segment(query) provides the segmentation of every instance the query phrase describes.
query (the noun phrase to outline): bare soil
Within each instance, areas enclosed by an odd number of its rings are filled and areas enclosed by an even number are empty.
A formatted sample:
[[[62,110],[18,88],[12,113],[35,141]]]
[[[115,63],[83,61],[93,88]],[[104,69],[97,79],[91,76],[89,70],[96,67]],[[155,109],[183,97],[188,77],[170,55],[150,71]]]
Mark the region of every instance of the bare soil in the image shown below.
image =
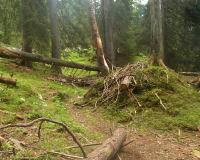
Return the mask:
[[[105,138],[110,136],[110,130],[114,131],[117,127],[124,127],[126,130],[128,135],[127,139],[125,143],[130,142],[128,141],[134,140],[132,143],[121,149],[117,156],[112,160],[166,160],[170,159],[175,160],[198,160],[193,154],[193,150],[200,148],[200,133],[196,131],[197,132],[181,131],[183,130],[175,131],[167,131],[169,132],[156,131],[152,129],[147,130],[145,133],[140,133],[139,129],[132,128],[131,126],[119,124],[113,121],[106,120],[106,119],[96,112],[88,112],[88,108],[86,109],[80,109],[72,107],[68,107],[67,109],[70,113],[76,120],[87,128],[89,132],[101,132]]]

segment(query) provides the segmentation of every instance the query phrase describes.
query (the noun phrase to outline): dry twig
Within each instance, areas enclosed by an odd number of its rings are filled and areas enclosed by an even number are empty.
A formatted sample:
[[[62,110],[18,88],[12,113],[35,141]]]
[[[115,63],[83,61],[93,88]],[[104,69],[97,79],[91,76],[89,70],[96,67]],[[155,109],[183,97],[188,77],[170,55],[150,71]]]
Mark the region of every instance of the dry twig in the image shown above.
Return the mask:
[[[87,144],[81,146],[83,147],[88,147],[92,146],[101,145],[103,143],[97,143],[93,144]],[[77,146],[72,146],[70,147],[65,148],[67,149],[80,148]]]
[[[167,109],[162,102],[162,101],[158,95],[156,94],[158,93],[155,93],[156,97],[160,100],[160,103],[165,110],[167,110]]]
[[[132,65],[129,64],[123,68],[114,68],[116,69],[115,72],[113,72],[108,76],[104,79],[103,86],[99,86],[99,83],[94,84],[85,95],[88,98],[93,89],[97,88],[97,91],[98,98],[88,103],[94,104],[95,111],[97,108],[98,107],[104,103],[109,102],[108,106],[106,107],[109,107],[113,105],[119,101],[120,96],[124,97],[123,96],[123,93],[120,91],[124,90],[120,87],[124,84],[125,85],[127,85],[129,91],[132,99],[132,103],[136,103],[135,102],[139,105],[137,106],[141,106],[141,104],[133,93],[134,89],[141,85],[142,87],[142,81],[146,75],[143,74],[143,71],[145,67],[145,63],[138,61],[136,64]],[[135,71],[139,69],[142,69],[142,73],[140,78],[140,84],[138,84],[139,82],[136,81],[135,72]],[[98,88],[103,88],[103,89],[99,91]],[[100,97],[98,94],[101,94]],[[126,81],[124,80],[129,79]],[[126,78],[129,77],[131,78]]]
[[[134,142],[134,140],[131,140],[131,141],[125,144],[120,148],[122,148]]]
[[[22,116],[12,112],[3,110],[0,110],[1,113],[10,114],[15,116],[19,119],[24,120],[24,118]]]

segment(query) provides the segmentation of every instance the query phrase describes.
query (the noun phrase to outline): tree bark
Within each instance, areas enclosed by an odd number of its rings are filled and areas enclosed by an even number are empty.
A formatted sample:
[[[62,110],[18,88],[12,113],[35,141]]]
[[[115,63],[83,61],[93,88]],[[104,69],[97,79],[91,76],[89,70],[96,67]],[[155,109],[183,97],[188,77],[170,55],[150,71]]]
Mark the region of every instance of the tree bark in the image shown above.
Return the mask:
[[[0,76],[0,83],[4,83],[10,85],[16,86],[17,79],[11,78],[13,77]]]
[[[31,3],[26,0],[20,0],[20,6],[22,11],[21,14],[21,19],[22,35],[22,51],[30,53],[32,53],[31,39],[30,36],[30,26],[29,28],[30,23],[27,23],[27,20],[31,19],[31,17],[29,17],[29,13],[27,12],[31,12],[26,8],[28,8],[28,4],[29,6],[30,4]],[[32,62],[28,61],[25,61],[20,63],[24,63],[24,65],[30,68],[34,67],[32,66]]]
[[[14,50],[4,47],[0,46],[0,57],[9,58],[13,58],[22,59],[30,61],[39,62],[45,63],[53,65],[69,67],[70,68],[74,68],[87,70],[92,71],[100,71],[100,69],[99,68],[95,66],[91,66],[78,63],[66,61],[60,59],[52,58],[47,57],[38,55],[25,52],[21,51]]]
[[[91,30],[93,42],[94,48],[96,52],[97,60],[100,70],[101,71],[103,75],[105,75],[109,74],[109,68],[105,59],[104,56],[103,50],[102,43],[99,33],[98,28],[96,21],[95,15],[93,9],[93,5],[92,0],[86,0],[87,11],[88,15],[89,22]]]
[[[180,75],[189,76],[200,76],[200,72],[179,72]]]
[[[121,128],[120,128],[116,130],[111,138],[107,139],[104,143],[92,152],[86,157],[89,157],[84,160],[111,160],[116,154],[121,147],[126,138],[127,135],[125,129]]]
[[[163,29],[163,11],[162,0],[151,0],[150,3],[151,22],[151,55],[149,59],[149,61],[151,65],[156,64],[160,65],[166,69],[168,69],[167,68],[163,62],[164,58],[164,39],[163,34],[164,36]]]
[[[123,90],[127,90],[129,86],[131,83],[131,81],[133,77],[131,76],[126,76],[122,81],[120,85],[120,88]]]
[[[52,58],[62,59],[61,58],[61,51],[59,37],[58,23],[57,10],[57,1],[55,0],[50,0],[48,1],[49,3],[49,9],[50,25],[51,34],[52,48]],[[53,64],[53,70],[54,68],[57,72],[61,73],[61,66],[54,66]]]
[[[115,64],[115,58],[116,60],[114,50],[113,33],[113,23],[112,8],[112,4],[115,2],[112,0],[103,0],[103,4],[104,18],[104,31],[105,43],[104,41],[105,45],[104,44],[105,48],[105,55],[106,61],[107,59],[110,63],[108,63],[108,66],[111,68],[113,63],[114,66]],[[111,62],[112,64],[110,64]]]

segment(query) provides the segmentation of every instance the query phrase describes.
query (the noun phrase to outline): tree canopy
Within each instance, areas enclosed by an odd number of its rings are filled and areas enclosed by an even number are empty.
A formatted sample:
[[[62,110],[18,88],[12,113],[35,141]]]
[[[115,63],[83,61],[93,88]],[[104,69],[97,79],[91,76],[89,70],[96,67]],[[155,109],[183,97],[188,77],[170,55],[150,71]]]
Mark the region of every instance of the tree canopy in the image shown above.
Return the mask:
[[[139,0],[111,0],[109,15],[105,11],[103,5],[103,0],[93,0],[94,10],[101,38],[105,49],[106,43],[105,26],[105,13],[111,17],[112,31],[114,55],[122,57],[128,61],[133,61],[138,56],[144,55],[148,57],[151,53],[150,45],[151,43],[151,24],[150,1],[146,4],[141,4]],[[161,0],[163,9],[163,22],[164,52],[164,63],[168,67],[178,71],[200,71],[200,55],[198,43],[200,39],[200,0],[185,1],[179,0],[175,1],[171,0]],[[22,22],[21,15],[23,10],[26,9],[26,18],[23,22],[24,25],[28,26],[26,30],[29,30],[29,39],[31,39],[31,46],[34,51],[41,55],[50,55],[51,49],[51,42],[50,23],[47,0],[28,0],[28,4],[20,9],[20,0],[9,1],[5,0],[1,0],[0,5],[0,11],[1,15],[0,24],[0,43],[21,49],[22,41]],[[92,48],[92,41],[85,2],[85,0],[59,0],[57,6],[58,26],[60,37],[59,39],[62,53],[67,48]]]

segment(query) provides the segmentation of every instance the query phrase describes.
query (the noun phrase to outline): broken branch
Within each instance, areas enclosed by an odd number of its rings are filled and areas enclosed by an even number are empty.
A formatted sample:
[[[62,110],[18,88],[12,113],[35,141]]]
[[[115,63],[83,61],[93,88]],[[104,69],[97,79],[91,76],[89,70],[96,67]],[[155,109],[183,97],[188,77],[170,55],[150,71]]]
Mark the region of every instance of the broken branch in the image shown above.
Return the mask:
[[[160,100],[160,103],[165,110],[167,110],[167,108],[163,105],[162,101],[158,95],[156,94],[158,93],[155,93],[156,97]]]
[[[18,80],[11,77],[1,76],[0,77],[0,83],[4,83],[10,85],[16,86],[17,81]]]
[[[6,128],[15,127],[29,127],[33,125],[35,123],[41,121],[45,121],[53,123],[60,125],[70,134],[73,139],[77,144],[80,148],[83,154],[84,158],[86,158],[86,154],[83,148],[76,138],[73,134],[64,123],[56,121],[46,118],[39,118],[29,123],[25,124],[9,124],[5,126],[1,127],[0,128],[1,130]]]
[[[0,110],[1,113],[10,114],[15,116],[19,119],[25,120],[24,119],[22,116],[15,113],[3,110]]]

